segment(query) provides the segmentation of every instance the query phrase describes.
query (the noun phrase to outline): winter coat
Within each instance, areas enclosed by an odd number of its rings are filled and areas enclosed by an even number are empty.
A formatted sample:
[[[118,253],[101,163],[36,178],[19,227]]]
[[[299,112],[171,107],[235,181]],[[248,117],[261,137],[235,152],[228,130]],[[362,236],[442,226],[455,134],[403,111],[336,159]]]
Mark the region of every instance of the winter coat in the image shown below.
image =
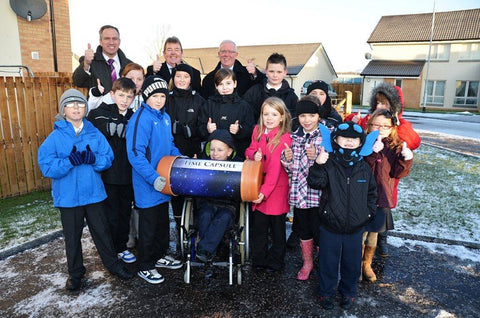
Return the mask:
[[[259,204],[253,204],[253,210],[258,210],[267,215],[281,215],[289,212],[290,209],[287,198],[289,189],[289,182],[287,173],[283,168],[280,159],[286,143],[290,147],[292,142],[290,134],[287,133],[282,135],[278,145],[272,150],[268,144],[268,140],[273,140],[279,129],[278,127],[266,134],[262,134],[259,141],[255,137],[259,128],[258,124],[254,129],[252,136],[250,145],[245,152],[247,159],[253,160],[255,152],[261,149],[263,156],[261,161],[263,165],[264,173],[263,183],[261,186],[260,191],[265,197],[263,201]]]
[[[101,84],[105,88],[104,92],[108,93],[111,89],[113,84],[111,80],[111,72],[110,67],[108,63],[103,56],[102,52],[102,48],[99,44],[95,53],[94,54],[94,58],[90,66],[90,75],[84,71],[84,55],[79,60],[79,66],[75,70],[73,74],[73,81],[74,85],[81,87],[85,87],[89,88],[97,86],[97,79],[100,79]],[[120,63],[122,69],[128,64],[133,62],[126,57],[122,50],[119,49],[117,53]]]
[[[265,100],[270,97],[277,97],[283,100],[287,108],[293,116],[295,116],[296,110],[296,106],[298,98],[293,89],[291,88],[286,80],[283,80],[281,88],[277,90],[273,89],[267,89],[267,81],[266,79],[261,83],[257,84],[253,86],[245,93],[244,98],[253,108],[254,112],[255,120],[257,122],[260,115],[262,105]]]
[[[359,231],[374,218],[376,211],[377,193],[375,179],[371,170],[367,163],[362,160],[353,165],[350,176],[348,176],[344,167],[334,159],[329,158],[325,164],[320,165],[315,162],[310,168],[307,180],[309,186],[315,189],[322,189],[321,203],[319,217],[321,223],[328,231],[339,234],[351,234]]]
[[[229,131],[230,125],[235,123],[238,120],[240,126],[237,134],[232,134],[235,144],[238,159],[241,160],[245,159],[244,153],[249,144],[254,124],[253,113],[250,105],[235,92],[229,95],[219,95],[218,92],[213,96],[212,96],[205,102],[200,119],[200,133],[203,139],[207,139],[209,134],[207,128],[207,124],[210,117],[217,126],[217,129],[224,129]]]
[[[98,108],[91,111],[87,117],[88,120],[93,123],[96,128],[105,136],[113,151],[114,155],[114,159],[111,167],[108,169],[102,172],[102,179],[105,184],[122,185],[130,185],[132,182],[132,168],[128,160],[127,154],[125,134],[128,121],[133,114],[133,110],[128,108],[125,115],[119,114],[118,106],[115,104],[108,104],[102,103]],[[118,131],[114,131],[112,136],[109,128],[110,122],[120,126],[117,127]]]
[[[261,83],[266,78],[265,74],[261,72],[257,69],[256,74],[256,79],[247,70],[241,63],[236,59],[233,68],[233,72],[235,73],[237,84],[236,90],[239,96],[243,96],[248,89],[257,83]],[[221,64],[219,61],[215,69],[206,75],[202,82],[202,88],[201,95],[206,99],[215,94],[216,91],[214,79],[215,73],[221,68]]]
[[[156,191],[153,186],[154,182],[159,175],[156,170],[159,160],[165,156],[180,156],[181,154],[174,144],[171,129],[171,121],[169,116],[165,111],[165,107],[160,110],[155,110],[143,102],[141,108],[134,113],[127,126],[126,138],[127,142],[127,150],[128,158],[132,166],[132,178],[135,200],[136,205],[140,208],[150,208],[169,201],[171,196]],[[166,178],[170,176],[162,176]]]
[[[201,151],[200,117],[200,115],[203,107],[204,99],[197,93],[191,90],[183,90],[175,88],[169,93],[169,97],[166,106],[166,111],[170,116],[172,123],[172,133],[174,137],[174,141],[175,145],[183,155],[193,157],[195,154],[200,155]]]
[[[374,152],[365,159],[372,169],[376,179],[378,195],[378,200],[377,205],[381,208],[392,208],[396,206],[397,200],[395,192],[398,183],[397,180],[407,176],[409,173],[414,160],[405,160],[401,154],[402,147],[398,147],[395,149],[390,148],[391,138],[383,138],[384,147],[383,150],[377,153]]]
[[[312,142],[318,155],[320,147],[322,141],[322,137],[318,129],[308,134],[305,134],[303,128],[301,126],[296,132],[292,134],[292,144],[291,148],[293,153],[293,159],[289,162],[285,160],[284,152],[282,152],[281,161],[284,168],[291,177],[289,195],[289,204],[297,208],[306,209],[319,206],[320,202],[321,190],[310,188],[307,183],[307,179],[310,166],[313,166],[314,160],[307,159],[306,148]]]
[[[52,179],[52,195],[54,202],[54,206],[58,208],[68,208],[81,206],[101,202],[107,197],[101,177],[100,172],[110,167],[114,158],[113,152],[107,141],[100,131],[94,127],[95,126],[84,118],[83,122],[84,126],[81,132],[77,136],[71,123],[65,120],[55,122],[54,129],[41,145],[38,150],[38,160],[39,166],[44,176]],[[68,158],[75,145],[77,151],[81,152],[86,150],[87,144],[95,155],[95,164],[82,164],[74,167]]]
[[[163,62],[159,71],[156,73],[153,72],[153,65],[148,66],[145,78],[146,77],[153,75],[157,75],[161,77],[168,83],[169,83],[172,75],[171,76],[170,70],[166,62]],[[196,69],[192,67],[192,72],[191,85],[192,89],[198,93],[202,92],[201,91],[201,79],[200,72]]]

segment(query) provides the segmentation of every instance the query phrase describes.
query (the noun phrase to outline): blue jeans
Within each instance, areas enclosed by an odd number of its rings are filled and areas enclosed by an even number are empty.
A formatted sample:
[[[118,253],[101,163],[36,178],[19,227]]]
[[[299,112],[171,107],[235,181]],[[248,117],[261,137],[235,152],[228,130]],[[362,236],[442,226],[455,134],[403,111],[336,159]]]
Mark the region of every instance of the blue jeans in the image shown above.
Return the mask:
[[[228,207],[206,204],[202,204],[197,211],[197,224],[199,231],[200,240],[197,246],[198,250],[202,250],[214,255],[217,248],[227,230],[233,225],[233,212]]]
[[[359,277],[361,272],[362,252],[362,239],[363,229],[353,234],[339,234],[333,233],[320,226],[319,245],[319,289],[318,287],[319,296],[334,296],[336,291],[337,282],[338,284],[338,289],[343,296],[356,297]],[[338,271],[340,263],[340,282],[338,282]]]

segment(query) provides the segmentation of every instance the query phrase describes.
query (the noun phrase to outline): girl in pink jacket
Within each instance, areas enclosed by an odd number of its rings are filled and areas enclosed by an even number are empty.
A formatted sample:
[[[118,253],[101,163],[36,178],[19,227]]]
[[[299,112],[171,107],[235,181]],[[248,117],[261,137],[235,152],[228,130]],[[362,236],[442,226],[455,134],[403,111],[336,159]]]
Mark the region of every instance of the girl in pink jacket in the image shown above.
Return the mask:
[[[279,271],[284,269],[284,263],[286,234],[285,223],[285,214],[289,212],[288,196],[289,186],[288,176],[281,164],[280,157],[285,148],[291,146],[291,138],[290,134],[291,118],[290,114],[282,100],[274,96],[265,100],[262,106],[258,125],[254,129],[250,146],[245,153],[246,159],[261,161],[264,169],[264,178],[258,199],[253,202],[253,227],[251,236],[252,242],[252,261],[254,268],[270,271]],[[269,241],[269,232],[271,236],[271,245]]]

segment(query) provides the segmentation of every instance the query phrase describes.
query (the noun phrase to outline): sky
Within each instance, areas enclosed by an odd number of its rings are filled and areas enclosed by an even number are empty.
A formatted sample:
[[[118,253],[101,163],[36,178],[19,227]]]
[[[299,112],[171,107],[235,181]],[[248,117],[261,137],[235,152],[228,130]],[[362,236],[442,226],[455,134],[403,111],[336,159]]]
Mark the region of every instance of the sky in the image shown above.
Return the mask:
[[[184,48],[217,47],[222,40],[231,39],[238,45],[284,44],[321,42],[337,72],[354,71],[361,71],[366,64],[365,53],[370,51],[367,41],[374,28],[382,16],[433,12],[434,3],[437,12],[480,8],[480,0],[408,0],[400,1],[374,0],[367,1],[349,0],[330,1],[318,0],[279,0],[209,1],[183,0],[175,7],[175,3],[155,0],[138,0],[134,2],[130,0],[107,1],[89,0],[70,0],[70,16],[73,53],[83,56],[89,42],[94,46],[98,45],[98,30],[102,25],[109,24],[119,27],[121,38],[121,48],[129,58],[145,66],[150,65],[154,56],[151,52],[164,30],[167,36],[175,35],[180,39]],[[114,17],[107,14],[110,10],[114,12]]]

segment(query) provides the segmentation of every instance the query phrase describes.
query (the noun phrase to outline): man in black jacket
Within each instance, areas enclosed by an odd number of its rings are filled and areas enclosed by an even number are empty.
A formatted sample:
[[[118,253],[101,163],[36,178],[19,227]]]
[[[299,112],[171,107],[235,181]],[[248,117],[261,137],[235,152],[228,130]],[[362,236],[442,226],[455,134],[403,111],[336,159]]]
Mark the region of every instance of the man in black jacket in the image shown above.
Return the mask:
[[[183,60],[183,48],[180,41],[177,37],[173,36],[166,39],[164,44],[163,55],[166,61],[162,63],[159,56],[157,54],[157,58],[153,65],[147,66],[147,72],[146,77],[153,75],[157,75],[162,77],[168,84],[172,76],[173,70],[176,65],[182,63],[186,64]],[[200,93],[201,89],[201,83],[200,72],[196,69],[192,67],[192,71],[191,86],[193,90]]]
[[[119,30],[115,27],[110,25],[104,25],[99,29],[100,43],[95,52],[93,51],[90,42],[84,56],[80,57],[79,64],[73,74],[73,82],[75,86],[91,88],[98,85],[97,80],[100,80],[100,84],[105,88],[104,92],[107,93],[111,90],[113,84],[112,77],[112,71],[109,62],[110,59],[115,71],[115,77],[120,78],[121,71],[127,64],[131,62],[119,48],[120,42]]]
[[[202,96],[206,99],[215,94],[215,90],[214,77],[216,72],[221,68],[231,69],[235,74],[237,82],[236,92],[242,97],[245,92],[252,86],[255,84],[260,83],[265,79],[265,75],[256,68],[254,63],[250,59],[246,61],[249,63],[244,67],[236,58],[238,57],[238,52],[236,44],[230,40],[224,40],[220,45],[218,55],[220,60],[215,69],[206,75],[202,83]]]

